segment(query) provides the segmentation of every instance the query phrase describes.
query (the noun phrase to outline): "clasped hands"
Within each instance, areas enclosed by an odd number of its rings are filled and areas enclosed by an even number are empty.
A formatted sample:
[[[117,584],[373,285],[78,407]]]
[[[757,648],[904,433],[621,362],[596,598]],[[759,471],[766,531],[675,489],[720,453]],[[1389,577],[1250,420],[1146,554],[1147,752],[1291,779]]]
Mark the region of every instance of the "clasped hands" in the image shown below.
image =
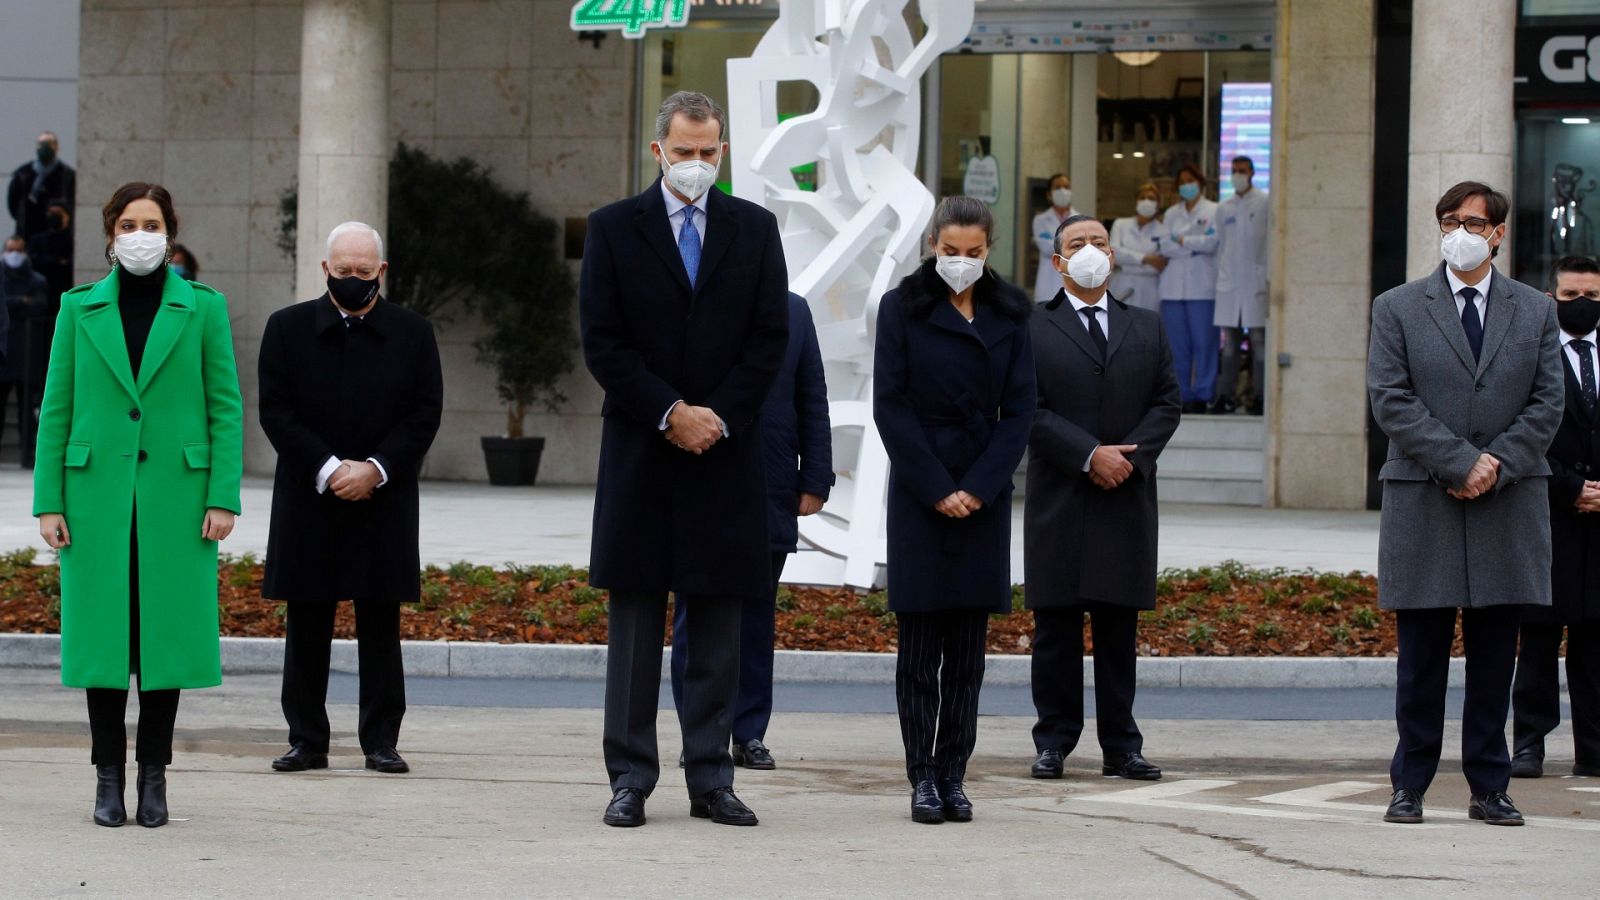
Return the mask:
[[[1600,512],[1600,481],[1585,481],[1575,505],[1579,512]]]
[[[692,406],[685,402],[680,402],[673,407],[667,418],[668,426],[664,433],[667,440],[680,449],[699,455],[709,449],[723,437],[722,424],[715,412],[708,407]]]
[[[967,517],[983,508],[983,502],[965,490],[958,490],[935,504],[935,510],[948,517],[959,519]]]
[[[1137,445],[1100,445],[1091,454],[1088,474],[1091,482],[1105,490],[1110,490],[1119,486],[1131,476],[1134,467],[1128,456],[1137,450]]]
[[[1497,483],[1501,462],[1490,453],[1482,453],[1474,464],[1460,488],[1451,488],[1446,492],[1452,497],[1462,500],[1474,499],[1492,490]]]
[[[349,501],[361,501],[370,499],[374,491],[382,480],[382,474],[376,465],[369,461],[344,459],[328,480],[327,486],[338,498]]]

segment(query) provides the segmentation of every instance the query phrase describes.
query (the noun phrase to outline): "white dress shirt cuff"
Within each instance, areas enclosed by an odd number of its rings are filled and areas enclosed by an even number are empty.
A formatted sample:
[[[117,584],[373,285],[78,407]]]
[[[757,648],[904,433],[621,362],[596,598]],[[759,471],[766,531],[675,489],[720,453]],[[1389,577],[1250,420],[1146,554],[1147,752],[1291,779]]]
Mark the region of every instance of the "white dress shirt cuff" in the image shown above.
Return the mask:
[[[328,481],[342,463],[337,457],[331,455],[318,472],[315,482],[315,488],[319,494],[326,491]]]
[[[668,429],[668,422],[671,413],[676,407],[685,401],[677,400],[671,405],[663,415],[658,426],[658,430],[663,431]]]
[[[1097,444],[1086,458],[1081,471],[1087,473],[1090,471],[1094,452],[1098,450],[1101,445]]]
[[[381,487],[387,484],[389,477],[386,470],[376,458],[370,457],[366,460],[373,464],[380,474],[380,481],[376,487]]]

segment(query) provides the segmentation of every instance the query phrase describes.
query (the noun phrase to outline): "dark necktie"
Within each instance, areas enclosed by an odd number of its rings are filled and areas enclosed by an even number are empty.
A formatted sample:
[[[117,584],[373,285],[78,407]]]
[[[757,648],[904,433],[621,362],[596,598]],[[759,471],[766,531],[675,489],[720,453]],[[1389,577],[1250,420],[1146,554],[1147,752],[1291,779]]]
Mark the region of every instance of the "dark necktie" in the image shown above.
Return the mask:
[[[1481,355],[1483,340],[1483,331],[1482,322],[1475,301],[1478,295],[1477,290],[1471,287],[1463,287],[1458,294],[1465,300],[1461,314],[1462,325],[1473,354],[1474,360],[1478,361]]]
[[[1576,351],[1580,362],[1581,384],[1583,399],[1586,409],[1592,416],[1595,411],[1597,402],[1596,376],[1590,350],[1593,345],[1588,340],[1575,340],[1570,342],[1570,346]]]
[[[1105,361],[1107,346],[1107,338],[1097,318],[1102,311],[1098,306],[1085,306],[1079,311],[1086,316],[1089,334],[1100,356],[1101,360]]]

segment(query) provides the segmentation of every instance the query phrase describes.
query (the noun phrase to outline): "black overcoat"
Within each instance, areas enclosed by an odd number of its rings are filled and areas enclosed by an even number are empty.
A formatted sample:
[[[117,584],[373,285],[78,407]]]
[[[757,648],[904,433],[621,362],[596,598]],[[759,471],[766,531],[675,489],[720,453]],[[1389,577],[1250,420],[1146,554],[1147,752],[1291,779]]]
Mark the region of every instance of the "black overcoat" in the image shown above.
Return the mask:
[[[1025,598],[1030,610],[1099,602],[1145,610],[1155,607],[1158,526],[1157,507],[1157,459],[1180,423],[1181,399],[1168,342],[1159,313],[1128,306],[1107,295],[1108,343],[1103,363],[1083,322],[1063,291],[1038,311],[1031,322],[1039,399],[1031,434],[1025,503]],[[1094,447],[1101,445],[1139,445],[1131,458],[1135,471],[1119,486],[1108,491],[1093,484],[1083,467]]]
[[[1544,624],[1577,624],[1587,621],[1600,621],[1600,513],[1579,513],[1575,506],[1585,480],[1600,480],[1600,415],[1593,415],[1584,409],[1580,384],[1565,348],[1561,353],[1565,375],[1565,410],[1554,439],[1546,455],[1552,473],[1548,480],[1552,546],[1552,606],[1525,606],[1522,613],[1523,621]]]
[[[882,298],[878,311],[874,372],[874,419],[890,458],[887,519],[888,608],[898,613],[962,609],[1010,611],[1010,550],[1012,479],[1024,452],[1035,407],[1035,377],[1027,318],[1032,306],[1030,296],[986,270],[974,289],[974,321],[969,324],[949,301],[949,292],[930,259]],[[958,490],[965,490],[983,502],[983,509],[961,520],[936,512],[935,504]]]
[[[262,597],[282,601],[332,601],[350,599],[417,601],[420,589],[418,473],[439,426],[444,396],[439,356],[432,325],[421,316],[381,298],[361,322],[347,327],[331,299],[326,296],[277,310],[268,319],[259,353],[260,424],[278,454]],[[377,459],[389,478],[367,501],[347,501],[316,489],[316,475],[331,455],[341,459]]]
[[[771,590],[766,488],[759,412],[785,354],[788,333],[787,272],[776,219],[759,206],[712,189],[707,198],[704,244],[696,283],[692,289],[666,213],[660,180],[641,194],[595,211],[588,219],[579,300],[583,350],[588,369],[605,392],[591,554],[590,583],[610,590],[675,592],[741,598]],[[700,456],[674,447],[658,427],[663,417],[678,400],[714,410],[730,433]]]
[[[831,450],[831,430],[826,382],[814,321],[806,300],[792,292],[788,297],[789,333],[786,355],[761,412],[768,497],[770,550],[792,554],[798,547],[798,497],[803,491],[826,500],[835,481]]]

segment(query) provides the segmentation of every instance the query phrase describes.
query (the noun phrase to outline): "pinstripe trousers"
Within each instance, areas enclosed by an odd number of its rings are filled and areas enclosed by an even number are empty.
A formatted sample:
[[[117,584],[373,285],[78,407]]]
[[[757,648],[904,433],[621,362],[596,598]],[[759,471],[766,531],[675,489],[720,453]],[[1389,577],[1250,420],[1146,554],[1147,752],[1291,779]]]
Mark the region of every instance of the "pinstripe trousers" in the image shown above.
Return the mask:
[[[984,675],[988,612],[980,609],[897,613],[899,636],[896,672],[896,696],[909,779],[913,785],[923,780],[964,779],[966,767],[975,746],[979,695]]]

